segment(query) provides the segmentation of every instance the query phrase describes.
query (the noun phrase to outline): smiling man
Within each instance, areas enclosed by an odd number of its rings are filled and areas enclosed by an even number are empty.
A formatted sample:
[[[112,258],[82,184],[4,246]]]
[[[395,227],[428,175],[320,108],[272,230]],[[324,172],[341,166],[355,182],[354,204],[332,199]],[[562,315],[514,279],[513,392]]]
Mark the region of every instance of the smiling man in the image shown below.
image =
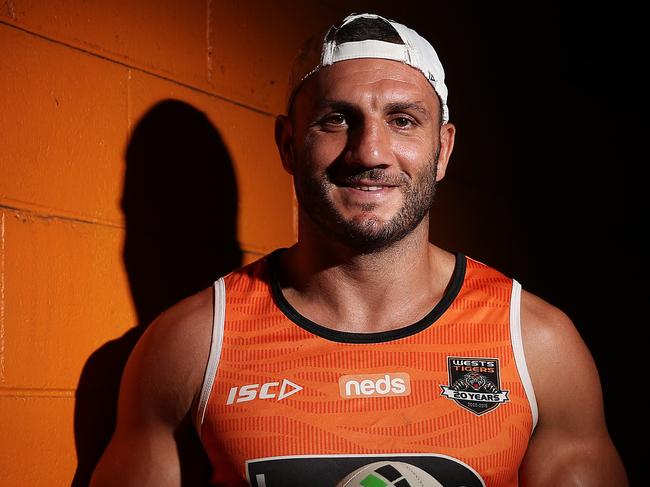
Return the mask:
[[[626,486],[625,471],[606,430],[598,375],[589,353],[567,316],[494,269],[465,256],[439,248],[428,241],[429,215],[437,182],[443,178],[454,146],[455,128],[450,122],[443,68],[432,46],[412,29],[375,15],[352,15],[304,47],[295,64],[286,115],[278,117],[275,136],[284,167],[293,176],[299,205],[299,241],[217,281],[213,287],[185,300],[161,315],[149,328],[130,359],[123,378],[117,430],[95,474],[93,486],[179,486],[187,475],[185,449],[192,436],[182,433],[192,419],[211,465],[213,485],[273,487],[306,486],[491,486]]]
[[[382,59],[360,59],[353,62],[341,63],[307,80],[295,99],[291,118],[279,118],[278,123],[279,141],[286,169],[293,174],[301,210],[307,214],[300,221],[315,228],[310,232],[329,232],[359,251],[379,250],[400,241],[422,224],[432,204],[436,179],[442,177],[453,144],[454,128],[448,123],[440,130],[440,110],[435,93],[424,76],[414,76],[411,66]],[[444,148],[441,164],[439,156]]]

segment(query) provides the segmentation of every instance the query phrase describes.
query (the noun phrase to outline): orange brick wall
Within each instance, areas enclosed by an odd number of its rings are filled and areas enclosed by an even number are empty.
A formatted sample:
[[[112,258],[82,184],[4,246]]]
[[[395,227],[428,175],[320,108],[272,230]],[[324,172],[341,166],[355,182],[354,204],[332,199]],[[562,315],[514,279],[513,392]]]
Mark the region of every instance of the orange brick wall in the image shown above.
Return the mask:
[[[166,238],[164,233],[140,241],[132,265],[125,264],[125,241],[153,216],[173,231],[180,227],[191,253],[193,240],[203,236],[192,229],[211,228],[218,239],[224,223],[204,212],[201,203],[182,207],[192,197],[193,161],[178,157],[165,182],[173,181],[173,170],[189,185],[176,192],[172,184],[156,201],[141,174],[135,189],[129,189],[129,205],[148,209],[128,226],[125,215],[125,181],[131,138],[166,100],[176,100],[174,106],[220,140],[202,141],[220,147],[221,163],[234,177],[201,182],[200,192],[235,195],[236,227],[236,239],[243,263],[294,240],[292,182],[281,167],[272,138],[274,115],[282,109],[287,70],[298,43],[315,27],[335,18],[350,7],[344,2],[253,1],[247,2],[204,0],[90,1],[74,0],[8,0],[0,3],[0,324],[0,486],[44,486],[85,485],[93,460],[92,454],[75,478],[78,460],[87,454],[88,444],[99,450],[110,427],[116,385],[125,357],[146,323],[141,321],[162,306],[149,305],[149,313],[140,310],[140,295],[134,291],[137,281],[151,284],[168,269],[178,256],[169,250],[152,270],[136,265],[147,260],[147,250]],[[165,149],[173,135],[174,123],[185,123],[168,116],[146,129],[151,157],[165,157]],[[93,408],[80,408],[81,397],[93,404],[104,402],[105,411],[94,416]],[[161,169],[153,159],[147,168],[156,186]],[[215,174],[205,165],[196,180]],[[116,348],[122,351],[118,360],[106,359]],[[80,384],[91,384],[90,391],[80,395]],[[188,225],[178,225],[177,219],[188,219]],[[188,146],[188,157],[197,157]]]

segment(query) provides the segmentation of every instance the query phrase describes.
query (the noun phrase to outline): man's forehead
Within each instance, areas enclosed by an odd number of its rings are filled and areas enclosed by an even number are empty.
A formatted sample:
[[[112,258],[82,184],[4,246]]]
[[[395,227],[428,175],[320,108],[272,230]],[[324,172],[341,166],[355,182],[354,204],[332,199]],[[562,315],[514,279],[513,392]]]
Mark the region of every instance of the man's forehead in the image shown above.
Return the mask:
[[[362,100],[375,103],[411,103],[415,108],[433,104],[438,106],[438,97],[431,85],[421,72],[399,61],[380,59],[355,59],[339,62],[333,65],[325,67],[306,81],[303,87],[303,97],[300,92],[296,98],[297,103],[306,102],[312,106],[321,106],[332,102]]]

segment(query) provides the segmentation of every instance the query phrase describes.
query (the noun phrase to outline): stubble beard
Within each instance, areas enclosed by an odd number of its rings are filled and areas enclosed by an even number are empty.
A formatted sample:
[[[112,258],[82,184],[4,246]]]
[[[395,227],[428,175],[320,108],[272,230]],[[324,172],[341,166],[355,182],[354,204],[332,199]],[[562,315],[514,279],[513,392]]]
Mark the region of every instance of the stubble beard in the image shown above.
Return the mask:
[[[298,203],[317,228],[325,235],[336,240],[361,253],[371,253],[380,251],[402,240],[417,227],[428,213],[433,203],[436,190],[436,182],[439,148],[437,148],[426,165],[412,179],[402,173],[398,180],[390,180],[391,184],[397,183],[403,196],[403,204],[394,216],[386,222],[371,214],[377,205],[373,203],[361,205],[362,216],[357,218],[345,218],[336,207],[328,192],[333,185],[332,174],[323,174],[319,176],[299,173],[295,174],[295,186]],[[350,182],[363,179],[379,182],[388,182],[384,169],[370,169],[357,172],[345,179]]]

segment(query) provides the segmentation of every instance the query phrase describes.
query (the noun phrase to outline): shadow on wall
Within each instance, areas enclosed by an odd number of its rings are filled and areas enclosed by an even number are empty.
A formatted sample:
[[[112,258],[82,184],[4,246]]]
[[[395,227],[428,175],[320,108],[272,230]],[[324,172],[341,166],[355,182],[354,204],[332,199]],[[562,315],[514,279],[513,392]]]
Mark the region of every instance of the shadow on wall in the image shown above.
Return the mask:
[[[237,200],[237,186],[231,159],[217,130],[202,112],[181,101],[165,100],[152,107],[136,125],[126,151],[126,170],[122,206],[126,222],[126,234],[123,255],[139,324],[122,336],[103,345],[89,357],[82,372],[76,394],[74,427],[78,464],[72,487],[88,486],[93,471],[114,430],[119,383],[127,358],[148,324],[161,312],[179,300],[211,285],[215,279],[241,265],[241,251],[236,238]]]

